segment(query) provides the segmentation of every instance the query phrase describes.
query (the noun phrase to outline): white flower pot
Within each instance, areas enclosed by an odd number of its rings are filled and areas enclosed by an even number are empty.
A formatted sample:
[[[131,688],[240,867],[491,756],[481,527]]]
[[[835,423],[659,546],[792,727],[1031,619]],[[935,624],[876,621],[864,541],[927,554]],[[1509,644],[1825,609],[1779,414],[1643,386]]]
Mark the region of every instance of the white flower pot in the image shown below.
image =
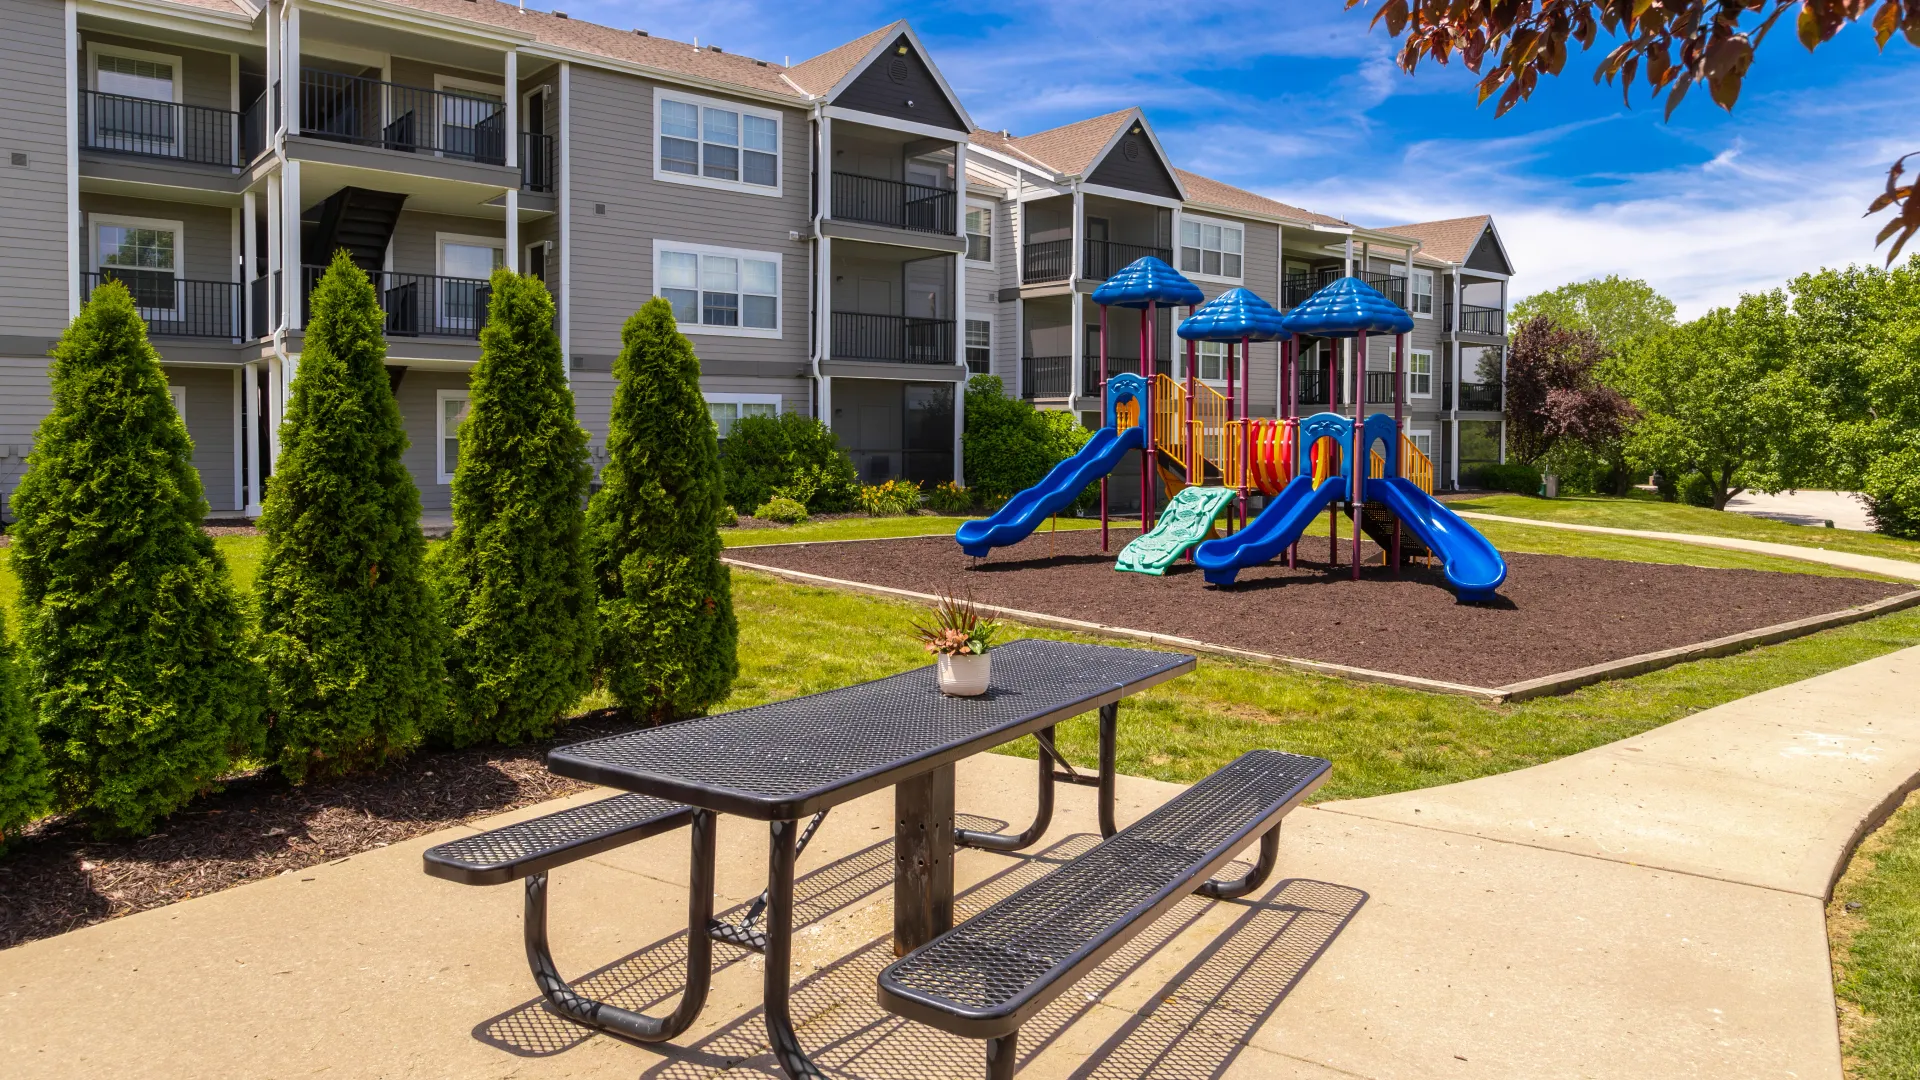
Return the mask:
[[[978,696],[986,691],[990,682],[991,654],[940,654],[937,659],[938,684],[941,692],[950,696]]]

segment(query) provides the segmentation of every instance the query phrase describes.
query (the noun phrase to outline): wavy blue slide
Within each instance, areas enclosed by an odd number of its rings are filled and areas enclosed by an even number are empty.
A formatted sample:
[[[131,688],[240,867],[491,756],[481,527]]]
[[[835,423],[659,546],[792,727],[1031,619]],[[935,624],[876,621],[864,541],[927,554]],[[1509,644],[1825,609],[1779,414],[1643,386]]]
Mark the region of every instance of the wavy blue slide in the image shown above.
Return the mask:
[[[1071,503],[1088,485],[1113,470],[1128,451],[1142,447],[1144,430],[1139,425],[1119,432],[1109,425],[1094,432],[1088,443],[1072,456],[1058,463],[1038,484],[1017,494],[990,517],[961,524],[954,536],[967,556],[984,557],[994,547],[1014,544],[1030,535],[1042,522]]]
[[[1383,502],[1443,562],[1445,577],[1460,601],[1473,602],[1491,600],[1507,575],[1507,567],[1501,554],[1484,536],[1449,509],[1404,478],[1367,481],[1367,497]]]
[[[1200,544],[1193,552],[1193,562],[1202,569],[1207,583],[1219,585],[1232,584],[1240,569],[1268,562],[1294,542],[1321,511],[1342,498],[1349,482],[1341,476],[1328,477],[1316,489],[1308,476],[1297,476],[1275,496],[1255,519],[1237,533]]]

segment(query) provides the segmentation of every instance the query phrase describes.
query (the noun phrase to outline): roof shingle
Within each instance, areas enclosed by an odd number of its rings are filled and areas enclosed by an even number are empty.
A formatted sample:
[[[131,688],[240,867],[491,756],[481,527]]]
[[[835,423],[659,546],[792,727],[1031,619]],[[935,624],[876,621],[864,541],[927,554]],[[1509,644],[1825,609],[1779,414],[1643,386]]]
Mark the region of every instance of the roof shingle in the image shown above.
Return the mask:
[[[1469,255],[1490,221],[1489,214],[1387,227],[1382,231],[1419,240],[1422,244],[1421,253],[1449,263],[1462,264]]]
[[[855,68],[862,59],[883,40],[904,28],[904,20],[898,20],[843,45],[802,62],[786,70],[788,80],[805,92],[818,95],[827,93]]]
[[[1185,187],[1191,201],[1204,203],[1228,209],[1268,216],[1282,217],[1307,223],[1345,226],[1349,224],[1343,220],[1307,210],[1253,193],[1186,170],[1175,168],[1176,173]]]

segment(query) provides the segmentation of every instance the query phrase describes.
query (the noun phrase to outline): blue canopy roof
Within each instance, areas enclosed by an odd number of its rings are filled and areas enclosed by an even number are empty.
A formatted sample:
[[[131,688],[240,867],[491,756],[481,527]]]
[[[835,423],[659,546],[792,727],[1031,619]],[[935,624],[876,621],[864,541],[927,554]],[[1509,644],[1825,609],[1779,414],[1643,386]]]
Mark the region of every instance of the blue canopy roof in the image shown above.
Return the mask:
[[[1200,304],[1204,298],[1200,289],[1166,263],[1154,257],[1148,256],[1136,260],[1105,281],[1092,295],[1094,302],[1101,305],[1143,309],[1154,303],[1166,306],[1190,306]]]
[[[1413,326],[1412,318],[1400,307],[1360,279],[1348,276],[1340,278],[1323,287],[1283,316],[1282,327],[1286,333],[1332,338],[1353,337],[1360,333],[1396,334],[1409,332]]]
[[[1243,286],[1227,291],[1201,307],[1178,325],[1177,334],[1184,339],[1202,341],[1238,341],[1244,339],[1267,341],[1286,336],[1280,313],[1255,293]]]

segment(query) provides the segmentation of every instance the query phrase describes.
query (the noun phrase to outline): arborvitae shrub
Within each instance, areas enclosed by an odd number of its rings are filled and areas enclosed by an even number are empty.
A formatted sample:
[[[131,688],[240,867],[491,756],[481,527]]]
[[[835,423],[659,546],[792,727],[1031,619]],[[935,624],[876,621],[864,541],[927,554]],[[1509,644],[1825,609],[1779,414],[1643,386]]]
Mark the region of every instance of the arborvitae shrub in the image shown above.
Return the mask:
[[[291,780],[371,766],[412,749],[444,713],[443,623],[424,577],[419,493],[401,458],[408,443],[385,369],[384,319],[368,277],[339,252],[314,291],[303,351],[281,431],[282,453],[269,483],[260,523],[267,547],[258,580],[262,649],[269,678],[271,713],[270,746],[275,763]]]
[[[46,808],[49,797],[47,763],[39,742],[34,715],[21,691],[20,677],[15,665],[15,650],[7,633],[4,608],[0,605],[0,851],[4,851],[9,839],[31,822]]]
[[[471,376],[467,415],[458,432],[458,460],[452,484],[454,533],[432,561],[450,632],[447,656],[449,711],[444,736],[456,746],[487,740],[508,743],[546,736],[590,686],[596,604],[585,554],[583,502],[591,473],[585,432],[574,419],[574,399],[565,374],[551,296],[541,281],[502,270],[493,273],[489,321],[481,333],[481,357]]]
[[[688,341],[678,332],[670,303],[656,297],[634,314],[623,328],[607,442],[608,459],[589,512],[589,548],[599,596],[599,665],[606,687],[623,708],[655,720],[698,714],[727,695],[737,671],[736,630],[727,568],[721,561],[716,515],[725,502],[714,431],[698,384],[699,364]]]
[[[206,506],[185,423],[175,411],[160,361],[127,290],[115,281],[99,286],[58,343],[51,369],[53,409],[41,424],[14,502],[12,565],[20,578],[27,685],[52,773],[56,807],[79,811],[99,834],[138,834],[212,785],[240,757],[259,752],[261,680],[251,653],[243,606],[212,540],[200,527]]]

